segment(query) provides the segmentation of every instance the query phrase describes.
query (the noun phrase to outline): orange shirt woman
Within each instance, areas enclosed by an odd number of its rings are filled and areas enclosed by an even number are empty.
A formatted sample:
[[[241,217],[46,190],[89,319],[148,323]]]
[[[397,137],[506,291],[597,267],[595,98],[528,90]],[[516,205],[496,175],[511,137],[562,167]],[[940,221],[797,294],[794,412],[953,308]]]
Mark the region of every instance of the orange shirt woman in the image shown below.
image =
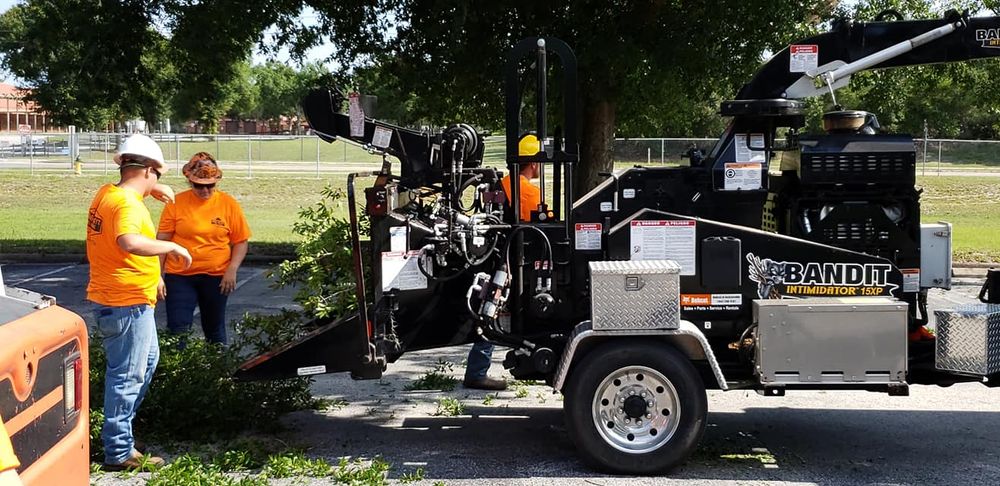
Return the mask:
[[[183,174],[188,178],[191,190],[178,193],[174,204],[167,205],[162,212],[157,235],[158,239],[173,241],[189,249],[193,263],[186,269],[167,261],[161,289],[166,305],[168,330],[175,333],[188,333],[192,326],[196,305],[200,310],[202,327],[207,341],[227,344],[225,311],[228,295],[235,289],[237,272],[247,252],[251,232],[239,203],[231,196],[215,188],[223,174],[213,157],[206,152],[199,152],[183,167]]]

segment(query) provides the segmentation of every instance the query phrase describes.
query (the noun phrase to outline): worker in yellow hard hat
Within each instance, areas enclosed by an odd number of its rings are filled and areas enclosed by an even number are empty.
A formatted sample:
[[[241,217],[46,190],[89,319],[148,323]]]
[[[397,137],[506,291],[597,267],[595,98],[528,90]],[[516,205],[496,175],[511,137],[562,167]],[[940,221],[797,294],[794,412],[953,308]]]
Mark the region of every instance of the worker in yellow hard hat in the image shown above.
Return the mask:
[[[530,221],[531,211],[537,210],[541,200],[539,187],[530,182],[539,176],[540,168],[538,163],[521,164],[519,173],[520,177],[519,193],[520,207],[519,212],[521,221]],[[518,146],[518,156],[532,156],[541,151],[541,145],[539,140],[534,134],[527,134],[521,137]],[[512,204],[511,197],[511,177],[509,173],[501,180],[501,184],[507,196],[508,202]]]

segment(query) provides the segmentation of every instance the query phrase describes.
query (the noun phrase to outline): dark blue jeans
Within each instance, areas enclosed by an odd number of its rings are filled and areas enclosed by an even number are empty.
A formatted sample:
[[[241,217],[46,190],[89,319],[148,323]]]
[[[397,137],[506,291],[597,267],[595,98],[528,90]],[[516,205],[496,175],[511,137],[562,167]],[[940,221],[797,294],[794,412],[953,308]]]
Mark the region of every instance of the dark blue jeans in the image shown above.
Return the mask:
[[[465,377],[467,379],[472,380],[485,378],[491,365],[491,361],[494,345],[485,341],[478,341],[473,344],[468,356]]]
[[[167,317],[167,327],[170,332],[177,334],[189,332],[192,328],[195,305],[200,309],[202,327],[206,340],[213,343],[227,344],[226,321],[225,312],[228,296],[221,293],[220,285],[222,277],[203,274],[185,276],[170,274],[165,274],[164,279],[167,293],[165,302]]]

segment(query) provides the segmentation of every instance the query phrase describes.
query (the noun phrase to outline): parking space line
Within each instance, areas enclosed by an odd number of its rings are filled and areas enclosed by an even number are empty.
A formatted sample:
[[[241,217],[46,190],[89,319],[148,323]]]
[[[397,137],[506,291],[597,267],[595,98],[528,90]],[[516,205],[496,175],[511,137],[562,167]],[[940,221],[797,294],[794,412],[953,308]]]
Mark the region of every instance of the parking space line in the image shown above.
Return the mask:
[[[8,284],[8,285],[12,286],[16,286],[35,280],[59,273],[64,271],[78,266],[80,264],[72,264],[37,275],[24,279]]]

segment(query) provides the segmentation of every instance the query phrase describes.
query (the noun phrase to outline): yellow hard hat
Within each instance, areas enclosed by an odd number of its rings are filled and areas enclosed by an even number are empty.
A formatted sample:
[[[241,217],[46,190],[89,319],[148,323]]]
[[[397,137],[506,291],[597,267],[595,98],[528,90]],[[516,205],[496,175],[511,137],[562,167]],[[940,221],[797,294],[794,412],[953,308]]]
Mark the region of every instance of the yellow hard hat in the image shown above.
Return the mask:
[[[529,156],[534,155],[541,151],[541,146],[537,137],[532,134],[527,134],[522,136],[518,145],[518,156]]]

